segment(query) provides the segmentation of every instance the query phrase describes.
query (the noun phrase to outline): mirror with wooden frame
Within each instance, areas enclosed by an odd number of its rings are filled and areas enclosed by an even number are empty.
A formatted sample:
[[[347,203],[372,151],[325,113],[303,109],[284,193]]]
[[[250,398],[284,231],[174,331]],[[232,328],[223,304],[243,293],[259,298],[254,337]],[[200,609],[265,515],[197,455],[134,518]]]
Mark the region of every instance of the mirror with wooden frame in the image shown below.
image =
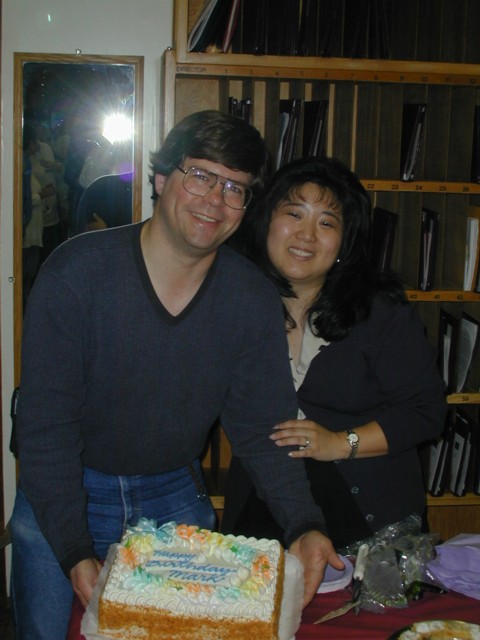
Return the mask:
[[[141,219],[143,74],[143,56],[100,56],[25,53],[14,53],[14,70],[14,250],[15,378],[18,385],[20,373],[20,347],[23,314],[28,295],[41,265],[58,244],[79,233],[134,222]]]

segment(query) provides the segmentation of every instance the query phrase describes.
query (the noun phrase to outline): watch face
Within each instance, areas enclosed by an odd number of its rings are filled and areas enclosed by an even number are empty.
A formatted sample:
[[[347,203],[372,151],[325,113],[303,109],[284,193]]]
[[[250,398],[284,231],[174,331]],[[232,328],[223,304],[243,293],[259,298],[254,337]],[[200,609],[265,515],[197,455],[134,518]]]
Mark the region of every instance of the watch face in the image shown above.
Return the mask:
[[[352,445],[358,443],[359,439],[358,435],[355,433],[351,433],[348,435],[348,439],[349,441]]]

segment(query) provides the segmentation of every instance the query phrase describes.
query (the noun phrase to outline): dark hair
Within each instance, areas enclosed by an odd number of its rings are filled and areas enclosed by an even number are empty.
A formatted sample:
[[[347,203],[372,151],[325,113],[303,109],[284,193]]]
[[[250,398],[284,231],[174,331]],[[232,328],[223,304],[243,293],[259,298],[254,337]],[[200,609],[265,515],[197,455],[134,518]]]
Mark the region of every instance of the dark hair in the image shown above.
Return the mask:
[[[262,186],[268,171],[269,155],[265,144],[258,130],[240,118],[216,110],[205,110],[188,116],[174,126],[167,136],[161,148],[150,155],[150,163],[151,174],[148,179],[153,188],[152,199],[156,200],[158,196],[155,189],[155,174],[168,176],[187,156],[204,159],[219,163],[231,169],[243,171],[251,174],[253,178],[251,188],[254,193]]]
[[[373,271],[371,264],[371,202],[368,194],[355,174],[337,159],[324,157],[295,160],[279,169],[266,185],[259,197],[247,211],[240,229],[230,241],[231,245],[257,263],[266,274],[275,284],[282,297],[296,297],[290,284],[279,272],[270,260],[267,250],[267,241],[272,213],[279,203],[295,190],[307,183],[317,184],[321,192],[332,198],[332,204],[340,206],[343,216],[343,235],[337,261],[331,268],[320,291],[308,310],[310,323],[314,333],[330,341],[343,339],[357,322],[368,317],[374,296],[381,292],[393,301],[406,300],[399,278],[394,273],[380,274]],[[288,325],[294,327],[294,322],[285,309]]]

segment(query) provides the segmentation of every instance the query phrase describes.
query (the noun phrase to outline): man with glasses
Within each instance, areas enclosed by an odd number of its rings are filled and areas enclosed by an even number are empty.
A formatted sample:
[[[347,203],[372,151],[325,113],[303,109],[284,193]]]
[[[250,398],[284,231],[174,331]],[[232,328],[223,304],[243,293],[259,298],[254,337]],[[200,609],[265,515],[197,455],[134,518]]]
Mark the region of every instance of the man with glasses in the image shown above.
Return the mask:
[[[325,533],[323,513],[314,505],[302,465],[284,456],[268,437],[275,424],[297,416],[296,398],[291,379],[281,305],[276,291],[254,266],[223,244],[238,229],[246,206],[265,178],[268,154],[258,131],[241,120],[216,111],[202,111],[184,119],[169,133],[161,150],[151,155],[154,210],[151,218],[142,223],[77,236],[59,248],[43,266],[29,300],[24,327],[22,376],[17,418],[21,475],[12,522],[13,557],[12,590],[18,638],[65,638],[73,590],[86,606],[109,546],[120,539],[124,526],[143,517],[215,528],[215,515],[204,488],[199,461],[212,424],[219,417],[236,453],[249,470],[260,493],[278,519],[294,552],[306,566],[305,602],[314,595],[328,562],[340,570],[343,566]]]

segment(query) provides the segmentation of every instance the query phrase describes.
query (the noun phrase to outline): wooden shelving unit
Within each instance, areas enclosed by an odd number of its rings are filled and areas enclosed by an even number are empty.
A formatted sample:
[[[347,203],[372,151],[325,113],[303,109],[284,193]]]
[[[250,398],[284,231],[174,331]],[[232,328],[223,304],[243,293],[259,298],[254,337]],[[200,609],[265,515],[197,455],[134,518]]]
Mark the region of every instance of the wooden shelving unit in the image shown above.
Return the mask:
[[[394,266],[407,284],[407,296],[418,308],[432,343],[437,343],[440,304],[457,316],[464,310],[480,320],[480,293],[462,291],[467,211],[468,204],[480,205],[480,185],[469,182],[474,106],[480,104],[480,65],[470,63],[306,57],[262,56],[235,54],[187,53],[187,35],[203,5],[202,0],[177,0],[175,7],[174,47],[165,52],[163,62],[163,132],[167,132],[176,122],[193,111],[209,108],[227,110],[228,96],[253,100],[253,122],[263,135],[272,153],[276,150],[278,131],[278,102],[280,98],[300,97],[306,100],[325,99],[329,100],[326,153],[344,161],[356,172],[371,195],[373,204],[399,213]],[[428,108],[424,150],[419,159],[418,180],[406,183],[400,180],[401,119],[403,103],[427,102]],[[448,496],[428,499],[432,529],[438,527],[444,537],[464,530],[480,532],[480,496],[470,494],[464,497]],[[439,211],[441,220],[437,249],[436,288],[432,292],[416,290],[419,256],[420,211],[423,206]],[[449,405],[480,405],[480,386],[476,392],[471,389],[448,397]],[[220,511],[224,503],[218,494],[213,502]],[[220,464],[228,465],[229,453],[228,447]]]

